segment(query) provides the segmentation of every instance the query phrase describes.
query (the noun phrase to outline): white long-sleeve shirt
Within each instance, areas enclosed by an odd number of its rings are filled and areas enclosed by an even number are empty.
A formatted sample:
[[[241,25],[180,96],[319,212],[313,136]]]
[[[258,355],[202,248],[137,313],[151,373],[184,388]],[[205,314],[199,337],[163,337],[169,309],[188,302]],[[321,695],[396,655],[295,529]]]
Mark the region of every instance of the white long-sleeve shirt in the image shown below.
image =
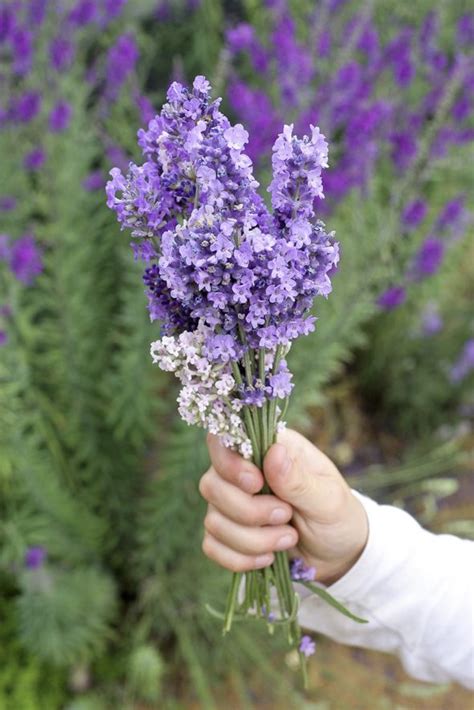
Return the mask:
[[[367,545],[358,561],[342,578],[328,588],[329,592],[356,614],[368,620],[367,624],[359,624],[342,615],[303,587],[295,584],[301,597],[299,620],[304,628],[316,631],[345,644],[394,653],[399,656],[407,672],[420,680],[435,682],[455,681],[469,688],[474,688],[474,542],[446,534],[436,535],[425,530],[406,512],[391,506],[378,504],[354,491],[366,510],[369,523],[369,536]]]

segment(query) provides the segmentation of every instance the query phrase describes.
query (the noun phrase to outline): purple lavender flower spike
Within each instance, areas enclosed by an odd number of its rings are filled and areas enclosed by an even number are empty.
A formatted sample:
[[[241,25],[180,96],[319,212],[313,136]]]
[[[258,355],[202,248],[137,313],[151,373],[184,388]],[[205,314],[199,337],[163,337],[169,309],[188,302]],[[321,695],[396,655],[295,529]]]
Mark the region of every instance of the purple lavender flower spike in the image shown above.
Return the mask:
[[[405,301],[406,297],[406,292],[404,286],[394,286],[389,288],[382,293],[377,300],[377,304],[384,310],[388,311],[393,310],[399,306]]]
[[[13,68],[15,73],[21,76],[25,75],[30,71],[33,54],[33,36],[31,31],[19,25],[16,25],[13,30],[10,39],[13,56]]]
[[[29,91],[21,95],[15,102],[11,111],[13,120],[18,122],[27,123],[34,119],[37,116],[41,109],[41,97],[39,93],[34,91]]]
[[[12,211],[16,208],[17,202],[16,198],[11,195],[2,195],[0,198],[0,212],[8,212]]]
[[[407,228],[414,229],[424,220],[427,210],[427,206],[425,200],[417,199],[408,204],[403,211],[402,219],[404,224]]]
[[[0,329],[0,347],[2,347],[6,345],[8,341],[8,337],[7,333],[3,330]]]
[[[53,108],[49,116],[49,127],[51,132],[56,133],[62,132],[68,128],[72,115],[72,106],[66,101],[60,99]]]
[[[438,271],[442,262],[445,250],[445,245],[439,238],[433,237],[427,237],[424,241],[415,257],[413,268],[415,278],[421,279],[434,274]]]
[[[36,570],[40,568],[44,563],[47,557],[47,552],[45,548],[41,546],[33,546],[28,548],[25,554],[25,566],[30,570]]]
[[[90,173],[82,182],[82,186],[86,191],[91,192],[99,190],[105,188],[106,181],[104,173],[101,170],[97,170]]]
[[[466,342],[458,359],[451,368],[449,375],[452,382],[457,384],[469,375],[474,369],[474,338],[471,338]]]
[[[437,334],[442,330],[444,323],[437,304],[433,302],[429,302],[424,309],[421,316],[421,326],[422,334],[427,337],[430,337]]]
[[[139,56],[138,49],[135,39],[130,32],[120,36],[116,42],[110,49],[107,57],[106,80],[107,84],[106,93],[110,100],[114,100],[117,96],[119,91],[134,68]]]
[[[41,169],[44,164],[46,160],[46,154],[43,148],[40,146],[35,148],[26,154],[23,161],[23,165],[25,169],[30,172],[35,172]]]
[[[10,253],[10,267],[15,277],[25,285],[31,285],[35,279],[43,270],[43,263],[40,251],[37,246],[34,237],[30,235],[25,235],[13,243]]]
[[[66,37],[58,36],[52,40],[49,50],[50,60],[51,65],[56,71],[61,72],[69,67],[73,60],[75,51],[73,43]]]
[[[307,657],[308,657],[314,654],[316,649],[316,645],[313,639],[309,635],[304,635],[301,639],[299,647],[299,651]]]

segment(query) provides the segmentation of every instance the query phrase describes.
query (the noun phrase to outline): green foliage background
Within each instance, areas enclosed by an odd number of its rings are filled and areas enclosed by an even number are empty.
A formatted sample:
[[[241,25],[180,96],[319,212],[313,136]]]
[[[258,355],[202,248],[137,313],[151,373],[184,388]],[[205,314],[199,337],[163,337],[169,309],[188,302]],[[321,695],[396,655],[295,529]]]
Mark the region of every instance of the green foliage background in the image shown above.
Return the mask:
[[[257,676],[275,703],[284,699],[290,707],[305,707],[302,697],[278,670],[283,658],[281,639],[270,640],[253,628],[237,627],[232,638],[222,641],[219,624],[204,609],[205,602],[221,607],[228,583],[228,575],[207,562],[199,550],[203,508],[196,484],[207,464],[203,433],[186,428],[176,417],[174,384],[148,361],[149,342],[158,334],[146,316],[139,269],[132,261],[127,240],[104,205],[103,194],[82,191],[81,182],[91,167],[106,166],[100,133],[79,73],[63,88],[74,105],[74,120],[65,140],[48,143],[49,167],[32,182],[19,169],[9,133],[0,133],[0,193],[14,190],[28,196],[13,215],[2,215],[1,231],[17,236],[21,225],[33,223],[45,251],[45,272],[29,290],[8,281],[6,298],[16,314],[9,322],[9,343],[0,356],[0,710],[89,710],[97,708],[186,708],[185,696],[206,708],[218,707],[219,684],[231,681],[242,708],[250,707],[247,678]],[[394,220],[386,217],[392,175],[381,169],[366,200],[351,195],[331,220],[343,244],[343,258],[330,300],[317,306],[317,332],[296,344],[290,359],[297,383],[289,416],[290,423],[312,433],[314,408],[331,400],[330,384],[356,380],[359,395],[385,427],[405,437],[405,459],[398,467],[370,469],[355,480],[369,494],[403,502],[404,494],[429,496],[433,505],[454,489],[448,484],[425,486],[441,474],[454,481],[460,460],[458,447],[440,442],[439,425],[457,425],[460,405],[468,399],[469,382],[454,390],[446,374],[469,334],[469,283],[472,277],[465,240],[453,249],[441,272],[411,295],[408,303],[392,314],[379,314],[373,301],[402,268],[420,240],[401,245]],[[141,51],[140,80],[158,108],[173,69],[189,77],[202,72],[222,86],[226,69],[220,60],[224,28],[232,17],[245,17],[258,26],[263,18],[260,2],[224,7],[216,0],[205,0],[191,16],[177,3],[166,23],[149,20],[150,3],[135,2],[123,24],[137,32]],[[469,161],[461,151],[429,177],[429,199],[433,214],[446,201],[446,184],[453,195],[469,181]],[[138,117],[126,91],[105,126],[110,136],[133,155]],[[421,309],[435,294],[449,327],[431,342],[410,335],[418,327]],[[24,570],[24,553],[33,544],[48,549],[48,561],[40,571]],[[421,13],[423,8],[412,4],[410,13]]]

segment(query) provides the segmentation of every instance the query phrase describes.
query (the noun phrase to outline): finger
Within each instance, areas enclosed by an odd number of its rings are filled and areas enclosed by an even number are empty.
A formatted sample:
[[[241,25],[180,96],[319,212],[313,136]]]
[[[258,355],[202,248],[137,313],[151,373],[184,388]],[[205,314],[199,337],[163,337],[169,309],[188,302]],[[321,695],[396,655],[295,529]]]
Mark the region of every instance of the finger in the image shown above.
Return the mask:
[[[212,465],[220,476],[231,483],[250,493],[256,493],[262,488],[264,481],[263,476],[259,469],[251,462],[242,457],[236,452],[222,445],[217,436],[209,434],[207,438],[207,443]]]
[[[248,527],[238,524],[222,515],[217,509],[210,506],[204,522],[205,529],[216,539],[231,549],[245,555],[257,556],[276,551],[286,550],[297,545],[298,535],[295,529],[288,525],[260,527]]]
[[[256,569],[260,569],[270,565],[274,559],[274,555],[270,553],[256,556],[246,555],[237,552],[229,548],[215,538],[210,533],[206,532],[203,540],[202,547],[204,554],[210,559],[222,566],[234,572],[243,572]]]
[[[199,486],[200,493],[207,502],[211,504],[225,516],[237,523],[248,526],[275,525],[289,522],[293,513],[291,506],[272,495],[262,494],[251,496],[235,486],[229,483],[218,475],[214,469],[210,468],[202,477]]]

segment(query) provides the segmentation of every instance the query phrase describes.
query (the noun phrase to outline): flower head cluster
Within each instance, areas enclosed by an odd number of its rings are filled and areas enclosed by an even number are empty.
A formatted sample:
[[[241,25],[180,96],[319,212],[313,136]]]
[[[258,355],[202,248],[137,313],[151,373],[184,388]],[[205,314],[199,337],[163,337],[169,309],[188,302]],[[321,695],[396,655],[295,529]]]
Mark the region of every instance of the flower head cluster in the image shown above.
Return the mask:
[[[153,360],[163,370],[173,372],[183,385],[178,397],[178,406],[181,417],[190,425],[198,425],[219,436],[224,445],[238,449],[243,456],[249,458],[252,453],[251,443],[246,434],[239,414],[244,403],[236,395],[236,383],[231,373],[230,364],[219,364],[210,360],[205,346],[210,330],[201,324],[194,332],[183,332],[178,336],[166,336],[151,344],[151,353]]]
[[[152,318],[160,317],[167,333],[193,328],[201,321],[211,328],[209,350],[222,362],[241,357],[245,349],[272,348],[286,344],[313,329],[315,320],[308,314],[316,295],[327,296],[331,289],[329,275],[338,262],[338,246],[322,224],[314,219],[313,200],[322,194],[321,171],[327,164],[327,144],[317,129],[312,129],[312,137],[301,140],[292,135],[292,127],[286,127],[274,147],[274,177],[270,188],[274,210],[271,215],[258,193],[250,159],[242,151],[249,137],[242,125],[232,126],[219,109],[219,101],[210,101],[210,84],[203,77],[196,77],[191,91],[176,83],[171,84],[162,113],[151,121],[147,131],[139,131],[139,143],[146,159],[142,166],[131,164],[126,177],[117,169],[111,171],[112,179],[107,186],[108,205],[115,210],[121,226],[132,229],[136,254],[151,263],[145,275]]]

